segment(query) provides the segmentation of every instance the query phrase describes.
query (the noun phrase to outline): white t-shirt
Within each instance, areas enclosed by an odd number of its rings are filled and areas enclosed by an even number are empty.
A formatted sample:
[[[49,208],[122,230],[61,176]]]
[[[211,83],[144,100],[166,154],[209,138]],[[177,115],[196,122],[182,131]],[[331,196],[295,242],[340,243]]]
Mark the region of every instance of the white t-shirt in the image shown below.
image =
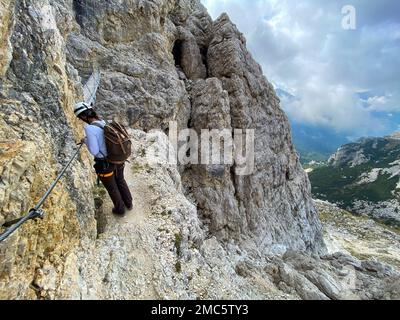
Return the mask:
[[[85,128],[86,137],[85,142],[88,148],[90,153],[96,158],[100,158],[98,159],[104,158],[107,156],[107,152],[104,135],[104,130],[94,125],[86,125]],[[104,127],[107,123],[103,120],[98,120],[100,121],[95,121],[95,122],[100,124]]]

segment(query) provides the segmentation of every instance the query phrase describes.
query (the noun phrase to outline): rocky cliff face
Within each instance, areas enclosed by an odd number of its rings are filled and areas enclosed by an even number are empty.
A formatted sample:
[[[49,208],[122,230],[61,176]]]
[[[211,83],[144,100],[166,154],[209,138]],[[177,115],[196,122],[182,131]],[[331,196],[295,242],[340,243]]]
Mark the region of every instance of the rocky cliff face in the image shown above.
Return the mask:
[[[75,15],[81,27],[80,32],[69,34],[67,46],[71,63],[83,77],[90,71],[88,61],[97,61],[102,72],[103,79],[99,89],[97,104],[102,113],[108,116],[119,115],[119,119],[129,125],[146,129],[160,128],[167,132],[171,120],[178,121],[179,128],[193,128],[200,134],[202,129],[256,129],[256,167],[254,175],[244,178],[235,177],[235,165],[223,168],[217,174],[200,168],[188,168],[183,175],[185,186],[194,190],[192,195],[199,206],[199,214],[208,222],[211,232],[223,240],[246,238],[266,250],[276,245],[313,251],[322,250],[321,227],[314,208],[310,201],[310,187],[293,148],[287,119],[281,109],[273,88],[264,77],[260,67],[247,51],[244,37],[225,14],[213,22],[199,1],[122,2],[124,3],[86,1],[84,6],[75,6]],[[215,117],[222,110],[224,118]]]
[[[28,223],[0,247],[0,298],[111,298],[115,299],[150,298],[342,298],[361,289],[357,286],[348,288],[340,284],[347,279],[345,271],[339,272],[346,261],[332,256],[336,270],[317,256],[325,252],[321,225],[310,194],[310,185],[292,145],[288,121],[272,88],[247,50],[245,39],[225,14],[213,22],[198,0],[116,1],[47,0],[15,1],[0,4],[1,29],[0,64],[1,79],[0,90],[1,113],[0,118],[0,222],[12,220],[33,206],[53,180],[58,170],[72,154],[84,128],[73,118],[72,105],[83,97],[82,85],[96,67],[101,71],[102,79],[97,95],[97,110],[107,118],[114,118],[137,130],[131,131],[135,146],[132,161],[125,171],[136,202],[134,209],[125,219],[112,218],[110,204],[102,189],[94,187],[88,154],[84,152],[45,205],[45,220]],[[237,164],[222,166],[203,166],[149,165],[148,146],[156,143],[160,149],[171,149],[165,134],[169,131],[170,121],[177,121],[179,129],[256,129],[255,172],[248,176],[236,176]],[[312,273],[304,264],[320,265]],[[159,127],[162,132],[149,134],[144,132]],[[398,276],[393,272],[386,277]]]
[[[210,79],[194,81],[190,92],[192,96],[192,113],[191,124],[199,133],[202,128],[216,129],[231,128],[255,129],[255,173],[248,176],[235,175],[238,164],[226,168],[219,174],[209,168],[195,167],[185,172],[184,178],[192,187],[194,196],[200,206],[200,212],[205,218],[210,220],[210,230],[222,239],[239,239],[244,238],[261,249],[268,251],[279,245],[289,248],[316,252],[323,249],[320,224],[315,210],[310,198],[310,186],[292,144],[288,121],[279,105],[279,101],[272,87],[262,74],[261,68],[252,58],[246,48],[246,42],[243,36],[232,23],[226,15],[223,15],[210,26],[210,39],[206,61]],[[221,110],[216,106],[225,106],[225,110]],[[218,118],[222,114],[226,116],[222,119]]]
[[[47,3],[37,3],[34,11],[33,3],[24,3],[20,1],[2,2],[1,15],[2,38],[1,57],[1,67],[2,71],[0,101],[1,106],[0,127],[1,153],[0,222],[15,219],[26,213],[41,197],[55,177],[58,170],[75,148],[75,141],[79,138],[81,128],[74,118],[71,106],[78,97],[73,81],[67,73],[68,66],[63,48],[65,35],[57,27],[54,8]],[[88,237],[94,240],[96,235],[92,191],[90,164],[87,154],[83,153],[81,159],[69,173],[45,205],[46,217],[43,221],[26,224],[23,229],[1,245],[0,288],[2,298],[22,297],[35,298],[35,282],[42,266],[49,265],[62,274],[67,254],[80,243],[80,237]]]

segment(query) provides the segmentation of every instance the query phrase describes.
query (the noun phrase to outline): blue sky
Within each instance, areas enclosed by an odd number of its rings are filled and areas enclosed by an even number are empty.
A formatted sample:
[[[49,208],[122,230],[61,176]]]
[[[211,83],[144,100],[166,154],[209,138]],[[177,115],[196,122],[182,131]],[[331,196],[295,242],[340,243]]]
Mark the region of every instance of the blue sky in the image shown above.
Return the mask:
[[[282,104],[292,121],[329,128],[353,138],[361,136],[384,135],[400,129],[400,0],[338,0],[334,1],[318,0],[201,0],[215,20],[222,12],[227,12],[232,20],[245,35],[248,41],[248,47],[257,61],[262,65],[265,75],[275,86],[289,93],[282,98]],[[356,30],[345,30],[342,26],[342,7],[350,4],[356,9]]]

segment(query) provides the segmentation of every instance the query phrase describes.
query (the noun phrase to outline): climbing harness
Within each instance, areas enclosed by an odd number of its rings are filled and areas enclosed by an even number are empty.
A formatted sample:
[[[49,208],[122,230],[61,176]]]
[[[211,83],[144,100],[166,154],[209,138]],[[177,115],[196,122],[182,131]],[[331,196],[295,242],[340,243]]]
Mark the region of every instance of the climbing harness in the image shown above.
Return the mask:
[[[0,234],[0,242],[3,242],[5,240],[27,221],[30,220],[44,217],[44,212],[41,208],[42,206],[65,173],[71,164],[75,159],[79,153],[81,149],[83,144],[80,144],[78,149],[70,160],[60,173],[56,179],[39,202],[34,208],[30,210],[28,214],[21,218],[12,221],[6,222],[3,226],[8,228],[4,233]]]

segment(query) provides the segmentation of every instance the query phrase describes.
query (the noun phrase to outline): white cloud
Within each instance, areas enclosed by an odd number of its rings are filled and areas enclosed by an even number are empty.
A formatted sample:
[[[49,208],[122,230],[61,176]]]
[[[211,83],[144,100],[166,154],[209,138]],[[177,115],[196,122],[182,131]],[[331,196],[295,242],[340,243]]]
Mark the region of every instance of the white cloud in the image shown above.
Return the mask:
[[[400,44],[399,40],[400,24],[400,1],[392,0],[373,1],[353,0],[352,4],[357,9],[357,31],[343,31],[341,24],[341,9],[348,1],[305,0],[295,1],[283,0],[277,1],[259,0],[255,1],[241,0],[202,0],[215,19],[221,12],[227,12],[232,20],[247,37],[249,48],[262,67],[266,76],[280,87],[296,96],[295,100],[283,101],[283,105],[291,118],[298,121],[321,125],[348,132],[355,135],[367,132],[386,133],[387,122],[374,114],[377,112],[400,113]],[[377,93],[363,100],[356,93],[361,91]]]
[[[363,135],[367,134],[370,130],[377,133],[385,129],[385,125],[375,120],[371,114],[362,104],[356,95],[350,90],[343,86],[327,86],[316,84],[307,84],[301,98],[295,99],[282,99],[282,104],[290,117],[297,120],[299,122],[333,128],[337,131],[346,132],[352,132],[356,131]],[[358,125],[357,129],[354,125]]]
[[[367,101],[370,106],[383,106],[387,104],[388,100],[386,97],[387,96],[375,96],[373,97],[369,97]]]
[[[397,99],[393,97],[394,96],[390,94],[386,96],[385,95],[381,96],[374,96],[370,97],[366,100],[364,100],[367,106],[367,109],[372,112],[400,112],[400,105],[396,103],[398,100]]]

